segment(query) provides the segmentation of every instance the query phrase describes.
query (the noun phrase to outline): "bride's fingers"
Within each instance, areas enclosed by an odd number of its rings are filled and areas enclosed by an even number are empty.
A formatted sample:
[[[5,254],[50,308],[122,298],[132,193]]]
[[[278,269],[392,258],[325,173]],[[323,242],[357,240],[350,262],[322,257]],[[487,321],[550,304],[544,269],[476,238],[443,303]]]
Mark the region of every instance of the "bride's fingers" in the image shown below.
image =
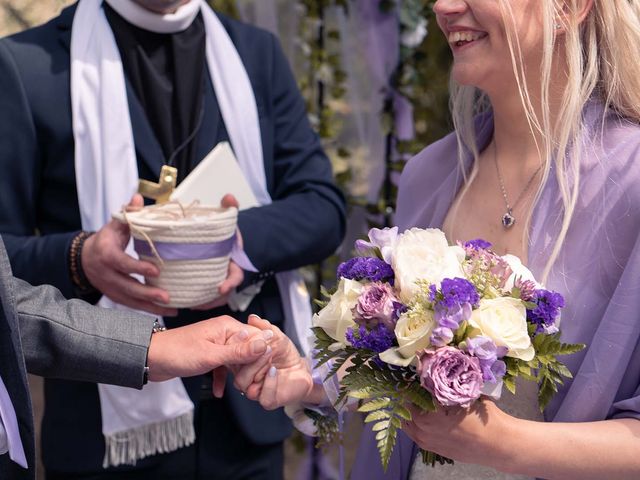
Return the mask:
[[[248,317],[248,324],[261,330],[271,330],[277,333],[278,329],[268,321],[258,316],[258,315],[253,314]]]
[[[260,394],[259,401],[262,407],[267,410],[273,410],[279,407],[277,402],[278,380],[278,372],[275,366],[271,366],[265,379],[262,386],[262,390]]]
[[[257,401],[258,401],[262,390],[262,383],[254,383],[248,387],[246,391],[246,397],[252,400]]]
[[[249,386],[253,383],[257,375],[263,370],[268,370],[271,359],[271,347],[267,345],[267,349],[263,355],[253,363],[244,366],[235,372],[234,381],[234,386],[242,392],[246,392]]]
[[[222,398],[226,383],[227,369],[224,365],[213,370],[213,393],[214,397],[218,398]]]

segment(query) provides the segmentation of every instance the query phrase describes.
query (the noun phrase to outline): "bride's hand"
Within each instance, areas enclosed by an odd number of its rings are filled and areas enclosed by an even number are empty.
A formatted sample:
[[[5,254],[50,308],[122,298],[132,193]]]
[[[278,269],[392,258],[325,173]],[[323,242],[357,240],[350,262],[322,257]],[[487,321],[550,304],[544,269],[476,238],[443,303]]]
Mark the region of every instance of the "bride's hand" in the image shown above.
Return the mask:
[[[272,331],[273,337],[268,341],[271,351],[269,355],[264,356],[252,364],[233,369],[235,374],[234,385],[250,399],[259,401],[263,408],[270,410],[289,404],[312,399],[311,394],[314,386],[312,376],[306,361],[301,357],[292,341],[279,329],[268,322],[253,315],[249,317],[249,325],[264,331]]]
[[[409,407],[413,421],[403,423],[403,431],[421,448],[458,461],[489,466],[503,471],[509,463],[506,438],[515,438],[512,433],[516,419],[502,411],[491,400],[479,400],[469,410],[459,407],[449,408],[439,407],[437,412],[424,412],[414,406]]]

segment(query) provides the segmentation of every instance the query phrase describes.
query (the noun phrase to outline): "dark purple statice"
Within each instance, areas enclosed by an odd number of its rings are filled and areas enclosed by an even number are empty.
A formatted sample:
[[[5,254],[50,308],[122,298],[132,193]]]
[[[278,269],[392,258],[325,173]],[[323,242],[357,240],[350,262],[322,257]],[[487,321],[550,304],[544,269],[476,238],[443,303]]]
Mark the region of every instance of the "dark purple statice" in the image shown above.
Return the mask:
[[[365,349],[373,351],[377,353],[381,353],[394,346],[394,342],[395,338],[394,333],[382,324],[380,324],[370,330],[361,325],[357,330],[352,327],[346,330],[346,338],[353,347],[360,349]]]
[[[395,337],[393,332],[388,329],[385,325],[380,324],[370,330],[361,325],[356,331],[352,328],[347,329],[345,336],[349,343],[354,347],[360,349],[365,349],[380,353],[385,351],[395,345]],[[386,364],[376,355],[373,362],[383,369]]]
[[[480,297],[475,286],[469,281],[463,278],[458,278],[450,279],[446,278],[441,282],[440,295],[437,295],[438,298],[437,303],[440,307],[451,308],[468,303],[473,307],[477,307],[480,299]]]
[[[391,266],[382,260],[372,257],[355,257],[340,264],[337,271],[338,276],[343,278],[355,280],[368,280],[372,282],[387,282],[393,285],[395,275]]]
[[[536,334],[543,333],[552,334],[558,331],[556,324],[561,309],[565,304],[563,296],[559,293],[541,289],[537,289],[531,302],[536,304],[535,308],[531,310],[527,310],[527,320],[536,326]]]
[[[430,339],[432,344],[439,347],[446,345],[453,339],[455,330],[459,328],[462,323],[470,318],[473,308],[478,306],[480,297],[474,285],[466,279],[460,278],[444,279],[441,284],[439,293],[432,284],[430,289],[431,297],[434,304],[435,319],[438,326],[433,331]]]
[[[489,249],[492,245],[491,243],[482,239],[475,239],[473,240],[468,241],[464,244],[464,248],[467,249],[479,250],[480,249]]]
[[[395,322],[399,319],[402,314],[408,311],[408,307],[404,304],[400,302],[394,302],[393,304],[394,310],[393,314]]]

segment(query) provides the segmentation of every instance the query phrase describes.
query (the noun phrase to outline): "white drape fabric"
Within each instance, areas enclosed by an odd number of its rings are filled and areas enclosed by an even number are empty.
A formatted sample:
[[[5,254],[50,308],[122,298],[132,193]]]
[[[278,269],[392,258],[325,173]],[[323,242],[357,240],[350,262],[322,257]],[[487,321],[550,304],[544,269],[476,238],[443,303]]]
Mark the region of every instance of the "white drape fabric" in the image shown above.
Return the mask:
[[[138,183],[137,164],[122,63],[115,40],[99,0],[80,0],[74,18],[71,43],[71,94],[77,189],[83,230],[97,231],[110,220],[111,213],[120,210],[136,191]],[[206,56],[208,68],[228,133],[240,166],[259,203],[263,206],[272,202],[267,190],[257,107],[251,83],[240,57],[222,23],[203,0],[192,0],[170,15],[160,15],[145,11],[128,0],[106,0],[126,20],[142,28],[167,33],[185,30],[198,12],[202,12],[206,34]],[[131,464],[150,455],[172,451],[194,442],[193,406],[179,378],[166,382],[148,385],[140,392],[112,386],[99,385],[103,427],[106,443],[104,467]],[[286,317],[285,330],[294,337],[305,339],[310,328],[311,308],[304,283],[297,272],[281,272],[276,276]],[[99,305],[109,308],[126,308],[103,296]],[[130,243],[126,252],[136,256]],[[306,342],[298,342],[307,351]]]

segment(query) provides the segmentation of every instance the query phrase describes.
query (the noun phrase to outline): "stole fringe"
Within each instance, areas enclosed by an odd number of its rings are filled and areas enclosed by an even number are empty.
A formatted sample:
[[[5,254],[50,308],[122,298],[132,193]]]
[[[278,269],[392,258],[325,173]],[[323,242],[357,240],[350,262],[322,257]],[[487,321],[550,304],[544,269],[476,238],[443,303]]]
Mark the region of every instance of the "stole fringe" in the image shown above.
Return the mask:
[[[195,443],[195,431],[193,423],[193,409],[178,417],[164,421],[145,425],[111,435],[105,435],[105,455],[102,468],[115,467],[122,465],[135,465],[137,461],[152,455],[171,452]]]

